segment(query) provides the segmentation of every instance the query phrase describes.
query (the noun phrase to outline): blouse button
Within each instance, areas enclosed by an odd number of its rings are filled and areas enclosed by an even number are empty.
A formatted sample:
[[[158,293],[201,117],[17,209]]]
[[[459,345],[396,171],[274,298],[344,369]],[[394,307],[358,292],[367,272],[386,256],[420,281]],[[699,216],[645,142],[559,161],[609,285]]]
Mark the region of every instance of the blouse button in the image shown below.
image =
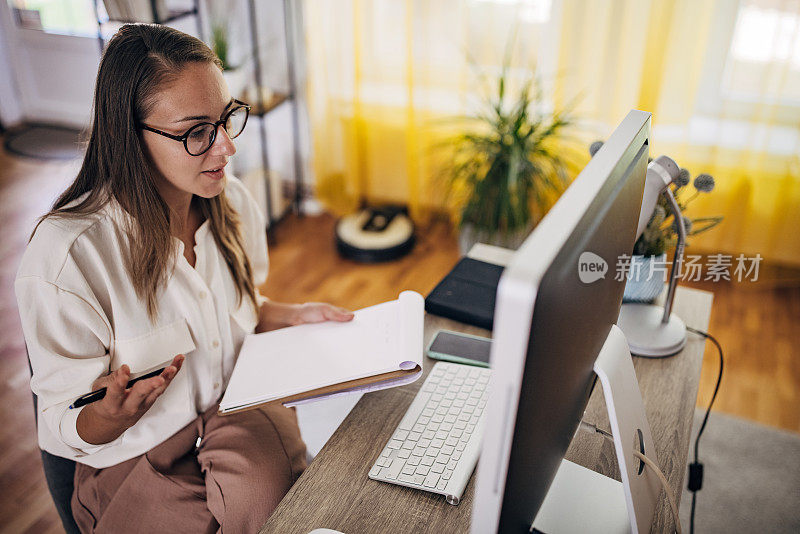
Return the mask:
[[[218,348],[220,344],[218,340],[214,340],[212,343],[212,347],[216,349],[217,348]]]

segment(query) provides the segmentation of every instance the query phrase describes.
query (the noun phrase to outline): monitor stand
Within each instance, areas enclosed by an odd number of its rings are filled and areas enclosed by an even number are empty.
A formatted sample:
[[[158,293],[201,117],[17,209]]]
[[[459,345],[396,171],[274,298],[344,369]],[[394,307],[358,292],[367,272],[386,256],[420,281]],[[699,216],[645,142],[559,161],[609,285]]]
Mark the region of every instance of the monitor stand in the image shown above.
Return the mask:
[[[650,529],[661,486],[658,477],[633,455],[634,446],[658,464],[656,453],[626,338],[618,326],[613,325],[594,365],[594,370],[601,382],[609,417],[622,483],[568,461],[563,460],[531,528],[532,532],[538,531],[550,534],[581,532],[648,533]]]

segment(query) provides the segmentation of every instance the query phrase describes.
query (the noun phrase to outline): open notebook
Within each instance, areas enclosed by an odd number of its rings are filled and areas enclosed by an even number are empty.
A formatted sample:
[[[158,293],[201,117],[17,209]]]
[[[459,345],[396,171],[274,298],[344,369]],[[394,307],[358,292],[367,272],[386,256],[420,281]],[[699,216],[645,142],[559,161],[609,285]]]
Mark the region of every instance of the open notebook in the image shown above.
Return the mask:
[[[356,311],[354,319],[346,323],[329,322],[301,325],[259,334],[248,335],[244,341],[229,383],[220,403],[219,414],[227,414],[274,401],[290,406],[340,395],[394,387],[415,381],[422,374],[424,303],[422,296],[412,291],[403,291],[398,299]]]

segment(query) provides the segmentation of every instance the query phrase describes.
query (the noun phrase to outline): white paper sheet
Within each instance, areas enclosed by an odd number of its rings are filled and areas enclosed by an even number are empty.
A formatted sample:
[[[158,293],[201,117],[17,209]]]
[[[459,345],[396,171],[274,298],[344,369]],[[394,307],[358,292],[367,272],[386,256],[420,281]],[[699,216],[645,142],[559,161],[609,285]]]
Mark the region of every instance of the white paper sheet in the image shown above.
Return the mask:
[[[422,367],[423,345],[424,299],[414,291],[403,291],[398,299],[356,311],[354,319],[347,323],[330,322],[302,325],[246,336],[230,381],[220,404],[220,411],[226,412],[335,384],[417,366]],[[420,372],[413,375],[413,381],[420,376]]]

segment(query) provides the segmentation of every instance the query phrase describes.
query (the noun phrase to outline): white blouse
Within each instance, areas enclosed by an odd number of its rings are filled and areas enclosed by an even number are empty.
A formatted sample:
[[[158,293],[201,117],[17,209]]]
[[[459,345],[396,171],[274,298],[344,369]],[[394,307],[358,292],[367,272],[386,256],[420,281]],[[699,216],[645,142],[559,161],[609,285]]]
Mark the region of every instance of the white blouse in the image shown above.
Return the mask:
[[[124,264],[128,236],[124,223],[129,215],[114,201],[95,215],[73,220],[49,217],[40,225],[25,251],[14,285],[33,373],[31,388],[38,397],[38,436],[41,449],[101,469],[143,454],[168,438],[218,401],[227,384],[245,335],[254,331],[258,317],[248,296],[238,302],[234,281],[206,220],[195,233],[195,268],[183,256],[183,243],[175,237],[178,253],[176,268],[159,300],[158,317],[151,323],[144,302],[138,298]],[[139,421],[114,441],[99,446],[87,443],[77,434],[76,421],[82,408],[69,410],[68,405],[76,398],[90,391],[93,381],[127,363],[134,377],[169,363],[176,354],[186,354],[184,364],[169,386]],[[241,229],[257,286],[265,283],[268,267],[265,221],[255,202],[239,180],[228,175],[225,193],[241,218]],[[266,299],[258,294],[259,306]]]

